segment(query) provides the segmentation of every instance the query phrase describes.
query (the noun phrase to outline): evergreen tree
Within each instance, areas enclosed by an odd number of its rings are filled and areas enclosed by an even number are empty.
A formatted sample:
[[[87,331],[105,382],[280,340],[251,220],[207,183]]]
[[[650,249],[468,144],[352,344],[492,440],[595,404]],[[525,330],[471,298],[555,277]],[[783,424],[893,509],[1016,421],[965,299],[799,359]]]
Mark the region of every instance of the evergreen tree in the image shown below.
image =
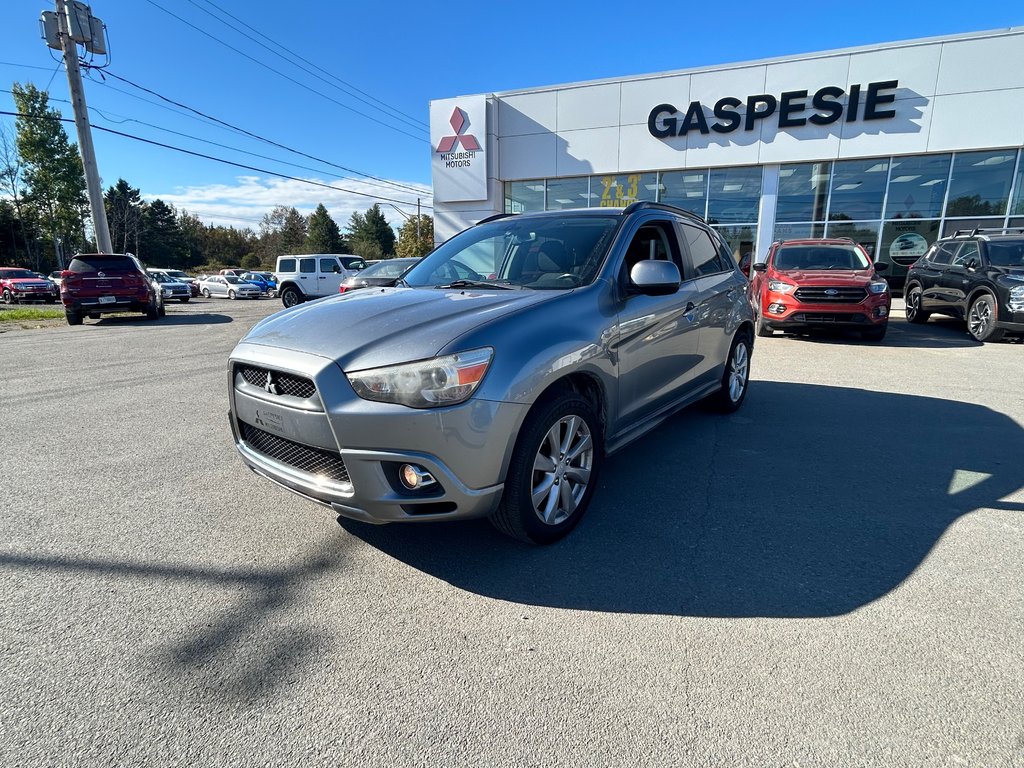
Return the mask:
[[[433,218],[425,214],[418,217],[412,216],[399,230],[399,236],[395,254],[400,257],[416,257],[423,256],[430,252],[434,246]],[[420,235],[417,238],[417,222]]]
[[[322,202],[308,218],[308,231],[305,248],[309,253],[340,253],[344,249],[340,229],[337,224],[329,214]]]
[[[123,178],[119,178],[117,184],[108,188],[104,195],[104,201],[113,250],[117,252],[125,252],[138,253],[143,220],[143,203],[140,189],[131,187]]]
[[[144,208],[142,218],[141,251],[139,255],[148,265],[160,267],[179,267],[188,255],[188,246],[179,228],[175,209],[161,200],[157,199]]]
[[[395,235],[380,209],[379,205],[375,204],[364,213],[353,212],[348,227],[349,238],[353,252],[365,258],[375,258],[366,254],[361,249],[370,249],[381,254],[385,259],[394,256]]]
[[[26,200],[36,211],[42,232],[49,240],[62,240],[65,253],[71,253],[85,243],[84,226],[88,211],[88,201],[82,164],[75,144],[70,143],[59,117],[61,113],[48,107],[48,94],[29,84],[25,86],[14,82],[12,91],[17,111],[23,115],[16,118],[16,147],[24,165],[23,178],[27,191]]]
[[[307,237],[307,223],[305,218],[293,206],[287,210],[280,232],[282,253],[301,253],[304,249]]]

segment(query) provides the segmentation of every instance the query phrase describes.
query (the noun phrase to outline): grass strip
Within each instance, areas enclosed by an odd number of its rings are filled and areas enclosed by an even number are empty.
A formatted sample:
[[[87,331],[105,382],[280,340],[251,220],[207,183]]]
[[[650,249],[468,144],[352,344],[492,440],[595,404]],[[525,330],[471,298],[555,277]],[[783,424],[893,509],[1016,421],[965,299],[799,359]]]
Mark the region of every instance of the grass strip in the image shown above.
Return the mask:
[[[7,322],[17,322],[59,319],[64,317],[64,313],[63,309],[44,308],[18,308],[10,309],[0,310],[0,323]]]

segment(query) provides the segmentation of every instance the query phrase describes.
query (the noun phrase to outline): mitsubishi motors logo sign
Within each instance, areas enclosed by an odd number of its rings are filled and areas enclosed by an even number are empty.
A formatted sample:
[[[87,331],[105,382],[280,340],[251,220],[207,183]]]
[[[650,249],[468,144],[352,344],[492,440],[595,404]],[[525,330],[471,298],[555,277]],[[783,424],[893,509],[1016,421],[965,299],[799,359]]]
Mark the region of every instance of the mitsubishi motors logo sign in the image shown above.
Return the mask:
[[[449,153],[462,142],[463,149],[476,152],[481,148],[477,140],[473,135],[464,133],[469,126],[468,115],[460,108],[456,106],[449,121],[456,135],[444,137],[438,145],[437,152],[442,154]]]
[[[430,113],[433,182],[435,202],[488,200],[487,155],[485,146],[487,139],[487,98],[479,94],[431,102]]]

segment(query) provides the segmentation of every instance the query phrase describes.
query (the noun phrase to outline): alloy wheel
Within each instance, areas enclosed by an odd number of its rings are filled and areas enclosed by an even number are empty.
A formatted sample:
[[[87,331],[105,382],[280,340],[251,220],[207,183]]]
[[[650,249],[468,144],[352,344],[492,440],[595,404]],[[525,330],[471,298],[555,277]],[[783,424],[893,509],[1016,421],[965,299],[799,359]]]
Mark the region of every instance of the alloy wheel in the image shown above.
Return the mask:
[[[979,339],[985,337],[992,319],[992,307],[990,301],[987,297],[982,297],[975,301],[971,308],[968,318],[968,327],[972,336]]]
[[[539,446],[533,465],[531,494],[534,510],[539,519],[547,525],[556,525],[568,519],[575,511],[587,489],[590,479],[594,455],[593,435],[585,420],[576,415],[567,415],[553,424]]]
[[[745,389],[749,372],[749,352],[746,344],[741,342],[735,345],[729,364],[728,392],[730,400],[734,403],[739,401]]]

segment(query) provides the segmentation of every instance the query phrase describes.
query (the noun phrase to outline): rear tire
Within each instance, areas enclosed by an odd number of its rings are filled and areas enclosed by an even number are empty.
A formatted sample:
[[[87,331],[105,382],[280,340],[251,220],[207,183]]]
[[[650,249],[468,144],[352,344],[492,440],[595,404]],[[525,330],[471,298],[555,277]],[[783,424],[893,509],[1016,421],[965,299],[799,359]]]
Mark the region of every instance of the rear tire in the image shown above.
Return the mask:
[[[70,311],[66,311],[65,314],[67,322],[69,326],[75,326],[83,324],[83,319],[81,314],[77,312]]]
[[[201,292],[204,298],[209,299],[211,298],[211,294],[209,290],[209,289],[204,288]]]
[[[602,432],[594,404],[575,392],[567,390],[539,401],[527,417],[517,438],[499,508],[489,519],[501,533],[531,544],[549,544],[565,536],[577,525],[586,512],[596,487],[603,458]]]
[[[145,317],[150,320],[157,320],[160,316],[160,308],[154,303],[149,306],[145,311]]]

